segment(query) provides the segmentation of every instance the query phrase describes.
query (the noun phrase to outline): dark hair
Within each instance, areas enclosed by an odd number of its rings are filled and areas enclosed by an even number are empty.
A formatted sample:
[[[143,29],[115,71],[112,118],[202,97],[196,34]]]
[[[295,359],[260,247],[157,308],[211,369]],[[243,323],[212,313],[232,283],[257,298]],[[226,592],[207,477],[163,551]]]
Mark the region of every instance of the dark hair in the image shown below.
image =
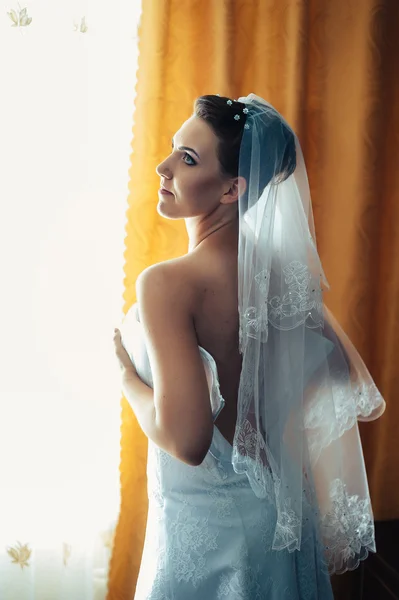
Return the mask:
[[[247,115],[243,112],[243,108],[249,107],[248,119],[259,117],[261,126],[258,130],[261,136],[260,141],[260,163],[262,167],[260,186],[260,194],[274,175],[279,174],[279,181],[283,181],[294,172],[296,165],[295,137],[292,131],[281,118],[278,112],[272,109],[265,114],[264,106],[255,101],[247,105],[238,101],[228,104],[229,98],[215,95],[205,95],[197,98],[194,103],[194,115],[202,119],[208,123],[217,137],[219,142],[217,152],[222,175],[228,177],[237,177],[239,172],[248,180],[251,157],[249,152],[244,151],[250,149],[251,135],[243,136]],[[240,114],[240,119],[234,120],[234,114]]]

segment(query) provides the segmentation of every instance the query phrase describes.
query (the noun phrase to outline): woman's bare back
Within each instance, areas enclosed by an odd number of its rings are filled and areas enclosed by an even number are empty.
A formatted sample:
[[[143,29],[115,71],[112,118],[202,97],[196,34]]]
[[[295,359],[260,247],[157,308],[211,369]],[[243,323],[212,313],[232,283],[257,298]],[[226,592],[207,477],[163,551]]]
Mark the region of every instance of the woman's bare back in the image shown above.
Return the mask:
[[[181,266],[187,272],[187,266],[189,271],[188,285],[195,286],[195,295],[196,301],[193,310],[194,324],[197,336],[198,344],[210,353],[215,360],[218,370],[221,393],[226,403],[215,423],[222,434],[232,446],[234,436],[237,413],[237,397],[242,361],[238,350],[239,334],[239,329],[237,285],[237,254],[236,245],[227,242],[226,244],[210,244],[188,254],[181,259]]]

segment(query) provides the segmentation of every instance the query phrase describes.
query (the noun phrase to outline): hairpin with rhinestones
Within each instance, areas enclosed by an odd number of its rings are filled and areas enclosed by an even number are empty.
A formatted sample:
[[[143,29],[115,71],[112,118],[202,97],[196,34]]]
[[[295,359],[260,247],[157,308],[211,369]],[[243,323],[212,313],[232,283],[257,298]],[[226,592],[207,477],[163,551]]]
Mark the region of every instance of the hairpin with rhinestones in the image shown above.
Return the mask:
[[[238,113],[234,115],[234,119],[238,121],[242,117]],[[233,102],[233,101],[229,99],[225,102],[230,106],[232,106]],[[247,107],[246,106],[243,110],[244,115],[245,114],[248,114],[249,111]],[[245,129],[249,129],[250,127],[248,123],[245,123],[244,126]],[[238,101],[234,99],[234,102],[238,102]]]
[[[247,115],[249,112],[248,108],[246,106],[243,110],[243,113]],[[250,127],[248,123],[245,123],[244,126],[245,129],[249,129]]]
[[[234,99],[233,101],[230,99],[229,99],[225,102],[230,106],[232,106],[233,102],[238,102],[238,100]],[[235,114],[234,119],[238,121],[241,118],[239,114]],[[247,107],[246,106],[243,110],[244,115],[245,114],[248,114],[249,111]],[[245,129],[249,129],[250,127],[248,123],[245,123],[244,126]],[[217,94],[215,95],[220,97],[220,94]]]

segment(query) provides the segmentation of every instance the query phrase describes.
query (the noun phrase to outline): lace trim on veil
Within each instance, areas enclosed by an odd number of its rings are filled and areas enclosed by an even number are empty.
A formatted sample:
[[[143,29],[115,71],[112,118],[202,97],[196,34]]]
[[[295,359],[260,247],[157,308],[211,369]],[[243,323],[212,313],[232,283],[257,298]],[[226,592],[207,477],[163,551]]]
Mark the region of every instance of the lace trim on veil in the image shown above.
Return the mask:
[[[309,402],[308,408],[304,416],[304,425],[307,432],[307,438],[312,467],[316,463],[322,451],[334,441],[340,438],[343,434],[354,426],[358,420],[366,419],[382,405],[382,396],[372,380],[369,384],[362,382],[354,386],[341,386],[333,383],[329,394],[323,399],[323,389],[320,390],[320,394]],[[334,415],[327,409],[333,398]]]
[[[330,495],[332,505],[330,510],[321,518],[321,532],[325,545],[325,555],[330,573],[342,573],[348,570],[353,570],[357,568],[361,560],[366,559],[370,551],[376,552],[374,537],[374,525],[370,498],[361,498],[357,495],[349,495],[343,482],[339,478],[331,482]]]
[[[267,497],[277,506],[278,514],[273,546],[277,551],[286,548],[290,551],[300,548],[302,523],[292,506],[290,497],[279,498],[280,483],[272,457],[251,411],[255,367],[251,359],[247,361],[241,384],[241,408],[238,420],[233,455],[233,461],[237,472],[245,472],[257,497]],[[357,568],[361,560],[366,559],[370,551],[375,552],[374,525],[372,509],[367,484],[363,490],[365,497],[348,492],[345,478],[334,478],[326,492],[323,509],[317,503],[309,508],[317,520],[328,570],[330,574],[343,572]],[[358,420],[373,420],[383,412],[385,402],[367,371],[366,378],[359,374],[357,382],[352,382],[349,377],[345,382],[335,381],[332,376],[319,386],[316,394],[309,400],[303,415],[303,426],[312,469],[316,465],[322,452],[356,425]],[[284,331],[286,323],[302,324],[312,327],[320,318],[323,322],[323,304],[320,292],[312,281],[307,267],[297,261],[293,261],[283,270],[288,288],[287,294],[269,299],[258,309],[254,306],[248,307],[240,320],[240,344],[250,352],[247,337],[267,342],[269,324]],[[262,293],[269,294],[270,274],[264,269],[254,278]]]

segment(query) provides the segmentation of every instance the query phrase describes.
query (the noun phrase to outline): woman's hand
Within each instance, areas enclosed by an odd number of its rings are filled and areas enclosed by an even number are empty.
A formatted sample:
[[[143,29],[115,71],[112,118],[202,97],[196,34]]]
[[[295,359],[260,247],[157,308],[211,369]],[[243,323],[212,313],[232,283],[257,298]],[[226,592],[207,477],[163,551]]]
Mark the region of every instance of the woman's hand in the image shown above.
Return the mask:
[[[114,342],[116,354],[122,374],[121,378],[122,382],[121,390],[125,398],[130,405],[143,432],[158,445],[162,439],[159,435],[158,428],[156,422],[156,415],[153,390],[141,380],[130,358],[121,341],[121,334],[119,330],[115,328],[114,333]]]
[[[119,329],[115,329],[113,341],[114,341],[115,352],[119,363],[120,368],[124,376],[134,376],[138,377],[136,370],[127,352],[122,343],[121,338],[121,334]]]

